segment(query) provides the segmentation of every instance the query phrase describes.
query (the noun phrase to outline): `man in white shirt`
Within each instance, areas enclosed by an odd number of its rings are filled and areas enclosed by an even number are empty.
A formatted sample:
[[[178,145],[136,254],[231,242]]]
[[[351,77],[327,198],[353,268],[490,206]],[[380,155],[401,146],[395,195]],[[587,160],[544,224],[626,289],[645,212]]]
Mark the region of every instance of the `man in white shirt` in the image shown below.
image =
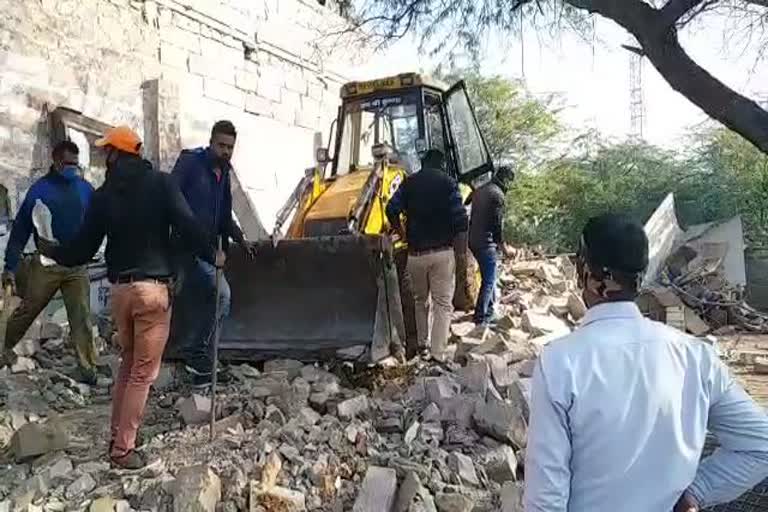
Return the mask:
[[[648,241],[641,226],[620,216],[608,215],[592,218],[584,229],[577,262],[580,284],[586,304],[590,308],[579,329],[544,348],[533,373],[531,411],[525,469],[525,512],[669,512],[691,512],[732,500],[768,477],[768,417],[735,381],[709,344],[662,324],[644,319],[634,302],[648,259]],[[708,429],[722,446],[707,458],[699,462]]]

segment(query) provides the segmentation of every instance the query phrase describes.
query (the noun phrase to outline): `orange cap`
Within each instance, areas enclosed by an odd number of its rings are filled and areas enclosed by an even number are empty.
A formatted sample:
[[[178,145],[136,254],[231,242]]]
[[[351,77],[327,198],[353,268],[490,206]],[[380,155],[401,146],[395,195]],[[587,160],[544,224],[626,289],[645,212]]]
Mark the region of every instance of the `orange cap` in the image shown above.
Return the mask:
[[[123,125],[107,129],[103,137],[95,141],[95,145],[99,147],[110,146],[114,147],[119,150],[124,152],[138,155],[142,142],[138,135],[128,126]]]

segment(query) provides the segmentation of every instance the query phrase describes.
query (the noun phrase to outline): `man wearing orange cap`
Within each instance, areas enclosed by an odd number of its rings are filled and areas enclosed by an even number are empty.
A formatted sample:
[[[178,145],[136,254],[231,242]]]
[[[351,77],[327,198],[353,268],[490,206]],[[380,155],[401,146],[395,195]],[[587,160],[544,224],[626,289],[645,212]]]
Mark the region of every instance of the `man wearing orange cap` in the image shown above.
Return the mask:
[[[106,257],[108,277],[113,285],[111,299],[114,319],[122,352],[122,361],[113,392],[110,456],[113,466],[136,470],[145,465],[144,459],[135,449],[136,434],[142,419],[150,386],[158,374],[169,331],[171,309],[169,288],[173,278],[172,253],[170,234],[171,228],[182,236],[198,257],[212,265],[223,266],[224,256],[210,246],[206,233],[200,228],[176,183],[167,174],[155,171],[140,155],[141,139],[129,127],[119,126],[108,130],[95,144],[106,149],[107,173],[105,183],[95,193],[81,230],[76,238],[61,246],[43,243],[40,251],[67,265],[79,265],[92,257],[107,236]]]

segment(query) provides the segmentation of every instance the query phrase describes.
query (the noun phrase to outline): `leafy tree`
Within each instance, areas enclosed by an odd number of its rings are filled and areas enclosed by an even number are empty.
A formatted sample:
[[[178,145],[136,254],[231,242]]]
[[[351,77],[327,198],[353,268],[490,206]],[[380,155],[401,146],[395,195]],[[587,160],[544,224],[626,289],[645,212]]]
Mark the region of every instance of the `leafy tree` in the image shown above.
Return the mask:
[[[461,79],[465,81],[482,131],[494,161],[498,163],[512,163],[519,170],[536,168],[544,159],[549,157],[552,142],[561,131],[561,127],[557,118],[557,111],[552,107],[553,100],[552,96],[541,99],[535,98],[527,93],[522,83],[500,76],[483,76],[477,70],[469,69],[454,70],[442,77],[447,83],[453,83]]]
[[[450,51],[459,47],[476,52],[482,37],[489,29],[498,29],[506,33],[514,33],[525,22],[533,23],[539,30],[544,23],[551,29],[570,28],[583,32],[588,30],[590,14],[598,14],[617,23],[636,39],[638,46],[624,46],[627,50],[645,56],[671,86],[714,119],[744,137],[763,152],[768,154],[768,113],[754,101],[738,93],[713,76],[694,61],[679,42],[679,31],[708,12],[716,11],[719,20],[725,19],[724,30],[730,33],[742,31],[760,36],[768,20],[768,0],[489,0],[358,0],[355,11],[350,16],[357,26],[382,41],[398,39],[413,31],[421,33],[423,43],[437,40],[433,52]]]

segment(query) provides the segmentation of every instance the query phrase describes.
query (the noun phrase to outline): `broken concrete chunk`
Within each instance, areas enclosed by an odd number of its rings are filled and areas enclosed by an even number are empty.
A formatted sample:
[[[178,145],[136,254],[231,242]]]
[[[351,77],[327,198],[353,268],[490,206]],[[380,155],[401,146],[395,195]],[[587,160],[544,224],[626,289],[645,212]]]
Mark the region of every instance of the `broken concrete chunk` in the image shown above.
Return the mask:
[[[370,466],[367,471],[361,486],[361,488],[353,507],[353,512],[371,512],[390,511],[394,503],[397,489],[397,478],[395,469]]]
[[[321,418],[320,414],[310,407],[302,407],[299,412],[300,419],[303,424],[312,426],[316,424]]]
[[[172,488],[173,506],[173,512],[215,512],[217,504],[221,498],[221,483],[219,478],[208,466],[200,465],[181,468],[177,474]]]
[[[418,511],[429,512],[434,512],[436,509],[431,493],[423,486],[417,473],[413,471],[407,471],[398,491],[396,501],[392,512],[414,512]]]
[[[337,413],[338,417],[344,420],[350,420],[355,417],[368,411],[369,407],[368,398],[364,395],[360,395],[353,398],[340,402],[337,406]]]
[[[292,512],[304,512],[306,509],[306,500],[304,494],[300,492],[277,486],[266,488],[262,487],[258,482],[253,481],[250,485],[250,508],[251,512],[269,511]]]
[[[439,512],[471,512],[474,506],[473,502],[469,497],[456,493],[438,493],[435,497],[435,504]]]
[[[505,483],[502,488],[501,495],[501,512],[524,512],[523,499],[523,484],[520,482],[510,482]]]
[[[684,318],[686,330],[695,336],[703,336],[708,333],[711,329],[709,325],[701,319],[701,317],[692,309],[684,305]]]
[[[275,360],[269,360],[264,363],[264,373],[273,373],[286,372],[289,380],[292,380],[300,375],[301,371],[305,364],[297,360],[285,359],[277,359]]]
[[[15,511],[26,511],[31,505],[33,501],[45,495],[49,492],[50,484],[44,473],[32,476],[32,477],[25,480],[12,491],[10,495],[11,509]]]
[[[474,361],[470,362],[460,370],[461,381],[463,388],[470,392],[479,394],[484,397],[487,390],[490,377],[490,371],[484,358],[482,361]],[[442,404],[447,399],[453,396],[448,396],[443,399]],[[433,401],[437,400],[430,396]]]
[[[92,490],[96,487],[97,483],[90,474],[83,474],[73,482],[66,488],[66,497],[70,499],[84,495]]]
[[[486,339],[483,343],[472,348],[468,353],[472,354],[482,355],[487,354],[501,354],[510,349],[510,343],[501,334],[494,334]]]
[[[514,449],[506,445],[501,445],[488,452],[485,456],[485,470],[488,477],[495,482],[502,484],[508,481],[512,481],[516,480],[517,464],[517,460]]]
[[[561,319],[549,314],[538,313],[528,310],[523,313],[522,320],[522,326],[525,331],[530,333],[535,336],[542,336],[546,335],[563,336],[570,333],[570,329],[566,323]]]
[[[406,445],[411,445],[416,438],[419,430],[420,424],[418,421],[414,421],[406,430],[404,437],[404,441]]]
[[[13,351],[17,356],[30,357],[39,352],[41,348],[40,344],[38,340],[30,339],[23,339],[14,346]]]
[[[116,501],[110,497],[106,496],[97,499],[92,502],[89,508],[89,512],[113,512],[116,505]]]
[[[286,420],[285,416],[281,410],[276,406],[271,404],[267,406],[264,418],[268,421],[272,422],[276,425],[281,426],[285,424]]]
[[[74,469],[71,460],[65,457],[59,457],[51,464],[45,468],[49,478],[52,482],[58,479],[70,477]]]
[[[477,431],[500,441],[510,443],[521,448],[525,446],[527,434],[527,425],[523,415],[523,411],[520,406],[489,397],[484,403],[481,399],[477,402],[473,417]]]
[[[62,326],[57,323],[53,322],[46,322],[41,326],[40,335],[40,339],[45,340],[59,338],[63,338],[64,334],[64,330]]]
[[[768,374],[768,357],[757,357],[754,361],[753,367],[753,371],[758,374]]]
[[[172,388],[175,384],[175,368],[168,364],[162,364],[158,376],[152,384],[152,388],[157,391],[164,391]]]
[[[37,366],[34,360],[23,356],[20,356],[16,358],[16,360],[11,366],[11,372],[15,374],[33,371]]]
[[[110,464],[107,462],[93,461],[77,465],[76,471],[81,474],[96,474],[108,471],[110,468]]]
[[[567,300],[567,304],[568,310],[572,318],[577,321],[584,317],[586,313],[586,307],[581,297],[574,293],[569,293]]]
[[[426,422],[435,421],[440,421],[440,409],[438,405],[434,403],[430,403],[421,413],[422,420]]]
[[[211,410],[211,400],[208,398],[194,393],[193,395],[183,400],[178,407],[178,409],[186,425],[196,425],[205,423],[210,420]]]
[[[261,488],[268,489],[275,486],[277,481],[277,478],[282,468],[282,460],[277,452],[273,451],[268,455],[265,463],[262,469],[261,480]]]
[[[429,377],[425,379],[425,384],[426,398],[430,401],[438,404],[457,395],[460,389],[458,383],[450,377],[442,376],[444,377]]]
[[[466,455],[457,452],[453,452],[449,454],[447,461],[450,470],[457,475],[461,483],[476,486],[480,485],[472,460]]]
[[[37,423],[27,423],[14,433],[10,443],[11,451],[17,461],[40,455],[54,451],[66,449],[69,443],[69,439],[67,433],[61,426],[54,422],[49,422],[43,424]]]
[[[501,389],[509,387],[517,380],[518,376],[513,370],[508,367],[507,362],[504,358],[491,354],[487,354],[485,358],[490,368],[494,383],[497,387]]]

